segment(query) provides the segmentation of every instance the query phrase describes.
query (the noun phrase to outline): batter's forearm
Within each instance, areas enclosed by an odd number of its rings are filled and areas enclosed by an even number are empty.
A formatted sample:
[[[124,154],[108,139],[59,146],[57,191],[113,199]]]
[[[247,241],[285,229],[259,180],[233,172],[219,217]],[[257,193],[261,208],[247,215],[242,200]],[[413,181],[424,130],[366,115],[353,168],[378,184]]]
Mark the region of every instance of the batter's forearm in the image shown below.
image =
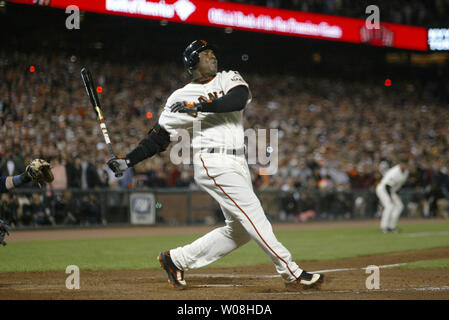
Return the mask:
[[[154,155],[159,152],[159,148],[155,145],[153,144],[149,144],[144,141],[145,139],[141,141],[141,142],[135,149],[126,155],[126,159],[128,167],[131,167],[144,160]]]
[[[244,109],[246,105],[249,93],[248,87],[242,85],[234,88],[227,94],[221,97],[210,102],[201,102],[201,112],[220,113],[239,111]]]
[[[131,167],[144,160],[158,153],[165,151],[168,146],[170,142],[170,134],[157,123],[150,131],[147,135],[139,144],[135,149],[126,155],[126,159],[128,167]]]

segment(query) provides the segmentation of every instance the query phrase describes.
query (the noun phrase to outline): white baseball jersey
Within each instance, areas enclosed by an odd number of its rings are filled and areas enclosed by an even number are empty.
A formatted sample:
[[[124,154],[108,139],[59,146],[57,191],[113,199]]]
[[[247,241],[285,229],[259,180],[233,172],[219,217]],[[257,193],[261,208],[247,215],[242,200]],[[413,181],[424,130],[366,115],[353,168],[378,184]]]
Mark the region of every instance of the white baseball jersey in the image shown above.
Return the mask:
[[[400,165],[396,165],[388,170],[382,179],[380,183],[381,186],[389,185],[394,193],[395,193],[403,186],[407,179],[409,174],[409,170],[402,171],[400,167]]]
[[[199,112],[196,117],[183,113],[172,113],[169,108],[173,103],[185,101],[189,103],[196,103],[221,97],[229,92],[232,88],[242,85],[249,87],[237,71],[219,72],[209,82],[201,84],[191,83],[176,91],[168,99],[166,105],[159,119],[159,124],[172,135],[178,136],[178,129],[191,129],[195,120],[201,120],[201,130],[195,132],[192,141],[194,149],[193,161],[195,183],[217,201],[224,215],[226,225],[215,229],[190,244],[170,250],[171,259],[178,269],[185,271],[205,266],[219,259],[253,239],[273,261],[278,272],[286,282],[293,282],[298,280],[303,270],[292,260],[291,254],[277,239],[252,186],[251,174],[244,154],[213,153],[203,149],[214,148],[241,149],[244,145],[244,137],[242,116],[243,111],[220,113],[211,113]]]
[[[213,147],[235,149],[244,147],[244,134],[242,116],[244,110],[225,113],[215,113],[199,112],[196,117],[185,113],[174,113],[170,111],[170,106],[177,102],[185,101],[189,103],[197,103],[219,98],[228,93],[237,86],[243,85],[249,88],[247,83],[243,79],[239,73],[235,71],[224,71],[216,73],[218,74],[208,82],[204,83],[198,83],[192,82],[174,92],[168,99],[159,119],[159,124],[172,136],[176,136],[179,128],[191,130],[193,126],[193,121],[199,121],[202,129],[195,132],[192,139],[192,147],[200,149]],[[251,102],[251,95],[250,93],[247,103]]]
[[[380,226],[382,230],[396,229],[398,220],[404,208],[401,198],[397,195],[397,191],[403,186],[407,179],[409,174],[409,170],[402,171],[399,164],[387,170],[384,176],[379,184],[376,188],[376,193],[383,207],[381,218]],[[390,186],[392,193],[388,194],[385,188],[387,184]]]

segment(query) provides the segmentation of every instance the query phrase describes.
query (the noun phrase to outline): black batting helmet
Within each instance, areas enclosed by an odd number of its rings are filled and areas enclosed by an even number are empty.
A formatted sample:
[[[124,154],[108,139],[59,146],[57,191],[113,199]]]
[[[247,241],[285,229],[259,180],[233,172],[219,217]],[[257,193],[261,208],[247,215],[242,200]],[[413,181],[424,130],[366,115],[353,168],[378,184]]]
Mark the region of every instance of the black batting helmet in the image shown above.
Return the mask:
[[[198,64],[199,60],[199,53],[207,49],[211,49],[214,50],[214,47],[210,45],[207,41],[203,40],[195,40],[187,46],[188,47],[184,50],[183,57],[183,61],[185,66],[189,72]]]

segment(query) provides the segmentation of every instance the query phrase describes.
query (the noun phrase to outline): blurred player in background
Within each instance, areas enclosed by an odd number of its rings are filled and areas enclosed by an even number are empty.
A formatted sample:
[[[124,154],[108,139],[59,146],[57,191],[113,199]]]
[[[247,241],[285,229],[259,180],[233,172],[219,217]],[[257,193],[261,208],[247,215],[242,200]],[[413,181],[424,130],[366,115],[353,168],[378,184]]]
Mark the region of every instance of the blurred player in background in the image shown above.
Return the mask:
[[[399,164],[387,170],[381,181],[376,188],[376,193],[383,207],[381,218],[380,228],[383,233],[392,232],[398,232],[397,223],[404,206],[400,198],[397,193],[405,183],[409,175],[408,160],[407,156],[401,156]]]

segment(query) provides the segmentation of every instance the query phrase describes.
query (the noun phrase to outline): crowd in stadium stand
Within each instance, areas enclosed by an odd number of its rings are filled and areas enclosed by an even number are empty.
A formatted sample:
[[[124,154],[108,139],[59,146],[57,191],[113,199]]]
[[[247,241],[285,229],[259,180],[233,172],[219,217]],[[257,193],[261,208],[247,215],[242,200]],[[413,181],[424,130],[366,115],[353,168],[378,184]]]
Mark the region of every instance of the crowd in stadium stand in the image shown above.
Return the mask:
[[[424,1],[414,0],[411,1],[407,0],[390,1],[386,0],[368,1],[338,0],[294,0],[290,1],[272,0],[229,0],[234,2],[286,9],[296,10],[315,13],[321,13],[359,18],[364,19],[367,17],[366,8],[370,5],[377,5],[379,8],[381,21],[403,24],[424,26],[431,27],[447,27],[449,22],[447,18],[449,15],[449,0]]]
[[[398,156],[406,154],[410,157],[411,173],[406,187],[419,191],[419,197],[429,200],[428,209],[435,212],[438,199],[449,199],[449,181],[447,163],[449,156],[449,128],[447,122],[447,105],[434,95],[435,83],[428,82],[424,85],[396,82],[390,87],[355,82],[307,77],[300,75],[270,75],[253,73],[243,75],[251,87],[253,99],[244,112],[245,128],[279,129],[278,174],[261,176],[258,165],[251,165],[254,185],[259,191],[272,188],[290,191],[300,188],[343,191],[363,189],[373,189],[382,176],[382,172],[397,161]],[[191,165],[173,165],[169,159],[170,149],[163,153],[139,164],[120,179],[115,178],[105,164],[109,157],[95,114],[92,110],[79,75],[81,65],[76,56],[27,54],[19,52],[7,53],[0,51],[0,168],[0,175],[15,175],[24,171],[25,164],[38,157],[51,161],[56,181],[46,188],[52,190],[72,188],[88,189],[158,187],[186,187],[196,189]],[[107,125],[116,154],[125,154],[133,149],[155,123],[168,95],[189,81],[177,65],[152,65],[145,62],[117,65],[84,60],[96,77]],[[97,199],[86,194],[81,205],[85,207],[88,221],[100,221]],[[38,196],[28,200],[30,218],[36,223],[45,220],[45,212]],[[1,212],[14,212],[16,204],[11,195],[2,195]],[[295,206],[304,206],[299,211],[308,213],[311,201],[305,193],[296,196]],[[343,194],[336,196],[336,207],[344,213],[352,211],[344,208],[348,203]],[[70,206],[71,192],[62,195],[61,206]],[[66,215],[60,218],[67,223],[77,218]],[[288,208],[291,198],[285,200]]]

